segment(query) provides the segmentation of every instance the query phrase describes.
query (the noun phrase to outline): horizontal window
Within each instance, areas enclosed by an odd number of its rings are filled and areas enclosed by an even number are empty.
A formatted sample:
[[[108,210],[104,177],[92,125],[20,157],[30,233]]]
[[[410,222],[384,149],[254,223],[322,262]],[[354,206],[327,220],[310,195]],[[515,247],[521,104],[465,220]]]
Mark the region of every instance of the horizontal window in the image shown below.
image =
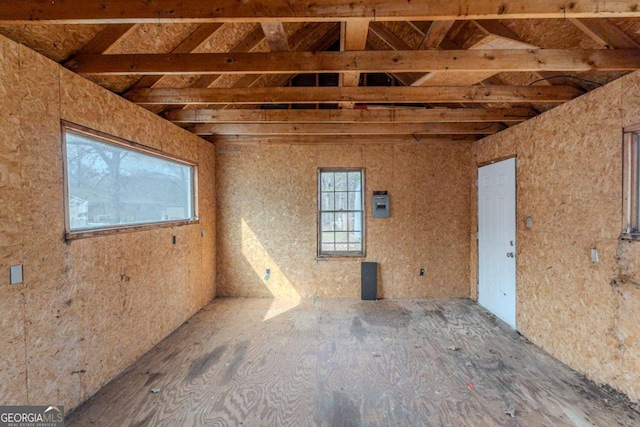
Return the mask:
[[[168,158],[126,142],[81,129],[64,126],[64,144],[65,162],[67,231],[72,234],[96,230],[112,229],[171,222],[195,220],[195,166],[176,159]]]

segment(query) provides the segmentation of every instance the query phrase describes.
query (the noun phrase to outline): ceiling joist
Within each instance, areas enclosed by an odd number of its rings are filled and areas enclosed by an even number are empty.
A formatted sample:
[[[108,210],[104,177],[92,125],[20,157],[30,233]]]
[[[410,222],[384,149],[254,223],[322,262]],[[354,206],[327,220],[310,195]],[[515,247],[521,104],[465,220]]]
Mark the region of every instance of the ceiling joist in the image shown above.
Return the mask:
[[[479,139],[475,136],[471,135],[432,135],[410,134],[381,134],[377,135],[334,135],[329,138],[323,135],[214,135],[206,139],[216,144],[219,153],[232,155],[240,151],[232,147],[238,145],[267,145],[294,144],[298,145],[329,144],[341,145],[356,144],[385,144],[422,143],[471,143]]]
[[[170,110],[163,115],[166,119],[175,123],[382,123],[469,122],[521,122],[537,115],[534,111],[528,108],[429,108],[385,108],[383,109],[343,109],[283,110],[267,109],[245,110],[185,109]]]
[[[332,123],[258,123],[242,124],[238,123],[230,124],[199,124],[190,129],[194,134],[203,136],[216,134],[221,135],[323,135],[374,135],[386,132],[396,134],[453,135],[490,135],[505,129],[504,125],[497,123],[389,123],[382,124],[376,123],[344,123],[340,124]]]
[[[437,87],[280,87],[228,89],[222,88],[174,88],[138,89],[130,91],[125,97],[134,103],[151,105],[156,104],[176,105],[187,104],[261,104],[365,102],[372,103],[479,103],[512,102],[516,103],[539,102],[559,103],[568,101],[583,93],[572,86],[556,86],[505,86]]]
[[[253,53],[128,54],[114,55],[80,54],[66,64],[69,69],[81,75],[137,75],[204,74],[279,74],[373,72],[458,71],[474,72],[573,71],[626,71],[640,69],[640,49],[592,50],[544,49],[484,49],[480,50],[376,51],[352,52],[287,52]]]
[[[55,24],[169,23],[182,22],[250,22],[273,21],[291,22],[310,21],[338,21],[353,18],[367,18],[371,20],[386,21],[496,19],[568,18],[625,17],[640,17],[640,1],[564,0],[533,1],[529,0],[512,0],[505,2],[486,0],[433,1],[411,2],[404,0],[364,0],[356,2],[346,2],[342,0],[291,1],[285,0],[254,0],[250,1],[220,0],[213,3],[208,0],[185,0],[178,3],[172,0],[137,1],[123,0],[111,0],[107,2],[95,2],[83,0],[50,1],[46,0],[0,0],[0,24],[39,22]]]

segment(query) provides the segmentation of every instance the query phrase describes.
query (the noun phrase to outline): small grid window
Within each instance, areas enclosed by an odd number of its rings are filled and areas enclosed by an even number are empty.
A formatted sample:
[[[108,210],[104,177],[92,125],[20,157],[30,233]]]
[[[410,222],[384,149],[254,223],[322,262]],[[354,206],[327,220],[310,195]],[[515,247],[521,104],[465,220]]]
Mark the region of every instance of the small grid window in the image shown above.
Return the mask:
[[[364,255],[364,208],[363,195],[364,171],[360,169],[354,170],[346,170],[320,169],[319,174],[319,221],[319,256],[359,256]]]

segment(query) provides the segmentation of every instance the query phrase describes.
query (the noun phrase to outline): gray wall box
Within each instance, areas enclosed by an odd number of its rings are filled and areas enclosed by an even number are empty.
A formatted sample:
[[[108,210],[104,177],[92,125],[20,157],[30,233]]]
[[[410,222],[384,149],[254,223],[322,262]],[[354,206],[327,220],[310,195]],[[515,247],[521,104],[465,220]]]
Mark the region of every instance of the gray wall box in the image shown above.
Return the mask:
[[[389,217],[389,196],[386,191],[374,191],[372,200],[373,218],[384,218]]]
[[[377,300],[377,270],[378,262],[361,262],[361,300]]]

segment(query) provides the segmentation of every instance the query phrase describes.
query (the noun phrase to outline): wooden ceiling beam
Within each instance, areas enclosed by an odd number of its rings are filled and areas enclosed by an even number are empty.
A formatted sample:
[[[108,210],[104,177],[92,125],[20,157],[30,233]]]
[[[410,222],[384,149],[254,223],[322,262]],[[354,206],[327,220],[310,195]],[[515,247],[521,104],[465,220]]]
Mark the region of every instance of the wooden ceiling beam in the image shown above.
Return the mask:
[[[479,103],[506,102],[518,103],[541,102],[566,102],[578,96],[583,92],[570,86],[559,86],[499,86],[441,87],[281,87],[230,89],[206,88],[198,89],[190,88],[174,89],[170,88],[140,89],[130,91],[125,97],[134,103],[143,104],[206,104],[246,104],[329,103],[352,102],[379,103]]]
[[[369,20],[350,20],[341,23],[341,51],[364,51],[365,49],[369,27]],[[341,84],[344,86],[353,87],[359,85],[360,73],[357,69],[350,72],[341,74]]]
[[[640,48],[639,44],[611,22],[605,19],[569,19],[573,24],[587,35],[602,47],[606,49],[635,49]]]
[[[452,71],[482,72],[555,71],[624,71],[640,69],[640,49],[593,50],[541,49],[483,49],[479,50],[461,50],[328,52],[229,53],[155,54],[128,54],[114,55],[80,54],[66,64],[69,69],[81,75],[147,75],[188,74],[287,74],[341,72],[377,72]]]
[[[534,110],[523,108],[458,108],[454,109],[444,108],[394,108],[355,110],[338,109],[332,110],[291,110],[257,109],[252,110],[234,109],[223,110],[209,109],[179,109],[167,111],[164,115],[166,119],[175,123],[388,123],[461,122],[522,122],[537,115]]]
[[[252,145],[273,145],[288,144],[303,145],[326,144],[346,145],[351,144],[386,144],[445,143],[449,144],[456,143],[468,144],[477,141],[478,137],[470,135],[439,135],[382,134],[378,135],[334,135],[330,136],[316,135],[244,135],[240,136],[234,135],[214,135],[205,139],[215,144],[219,153],[234,153],[238,151],[233,146]]]
[[[203,136],[216,134],[217,135],[374,135],[383,133],[400,134],[446,135],[490,135],[505,129],[504,125],[497,123],[376,123],[351,123],[347,124],[325,123],[307,123],[303,124],[295,123],[230,123],[226,124],[199,124],[188,129],[197,135]]]
[[[108,2],[95,2],[83,0],[49,1],[37,0],[0,0],[0,24],[24,24],[36,22],[54,24],[103,24],[126,23],[220,22],[305,21],[340,21],[352,18],[366,18],[380,21],[502,19],[640,17],[640,1],[564,0],[533,1],[529,0],[513,0],[497,2],[488,0],[462,0],[454,2],[440,1],[409,2],[405,0],[364,0],[356,2],[346,2],[342,0],[322,0],[293,2],[288,0],[256,0],[240,2],[236,0],[218,0],[213,4],[208,0],[186,0],[179,2],[172,0],[160,0],[148,1],[112,0]]]

